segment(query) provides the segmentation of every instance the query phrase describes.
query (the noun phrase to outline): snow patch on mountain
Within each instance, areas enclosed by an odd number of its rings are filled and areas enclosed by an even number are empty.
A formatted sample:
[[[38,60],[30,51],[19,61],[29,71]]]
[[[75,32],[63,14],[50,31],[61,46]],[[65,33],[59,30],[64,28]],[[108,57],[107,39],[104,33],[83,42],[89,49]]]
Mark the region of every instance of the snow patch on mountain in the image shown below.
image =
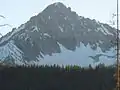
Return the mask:
[[[30,32],[35,32],[35,31],[39,32],[40,27],[39,30],[37,26],[32,26],[33,30]]]
[[[44,33],[44,36],[51,37],[48,33]]]
[[[8,40],[15,34],[21,30],[25,28],[25,25],[23,25],[17,29],[16,29],[12,32],[13,33],[5,37],[4,36],[0,42],[0,44]]]
[[[65,31],[63,29],[60,25],[59,27],[60,31],[63,32]]]
[[[13,41],[9,41],[6,45],[0,47],[0,60],[4,60],[6,57],[11,56],[13,59],[18,60],[20,61],[24,59],[22,57],[23,53],[20,49],[16,47],[16,44],[15,46]],[[15,61],[17,62],[19,61]]]
[[[60,44],[59,45],[61,49],[61,53],[58,53],[54,54],[51,56],[47,55],[43,57],[45,58],[41,58],[39,55],[37,58],[39,61],[38,63],[41,65],[46,65],[44,64],[51,65],[55,64],[62,65],[73,65],[88,66],[90,64],[93,66],[97,65],[95,64],[103,63],[107,65],[110,65],[114,63],[115,61],[115,59],[113,58],[109,58],[105,56],[106,55],[110,56],[111,54],[111,56],[115,55],[114,49],[112,49],[109,51],[105,53],[103,53],[99,47],[95,51],[91,49],[91,46],[89,44],[85,47],[83,43],[80,43],[80,47],[77,47],[75,51],[71,51],[66,49],[65,47]],[[98,54],[105,54],[102,56],[100,57],[100,61],[95,63],[94,63],[92,58],[88,57],[91,56],[97,55]]]
[[[50,21],[51,17],[51,16],[49,16],[48,18]]]
[[[106,29],[102,24],[101,26],[102,28],[106,34],[107,35],[112,35],[114,34],[110,33],[108,29]]]

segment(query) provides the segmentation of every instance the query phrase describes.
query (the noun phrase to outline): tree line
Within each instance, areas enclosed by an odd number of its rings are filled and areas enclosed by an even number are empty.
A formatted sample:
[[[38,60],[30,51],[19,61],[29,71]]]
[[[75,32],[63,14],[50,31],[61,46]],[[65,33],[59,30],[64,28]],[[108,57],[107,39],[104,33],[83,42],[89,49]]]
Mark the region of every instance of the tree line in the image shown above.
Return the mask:
[[[110,67],[106,67],[103,65],[99,65],[94,68],[93,69],[90,65],[88,68],[84,68],[76,65],[72,66],[61,67],[57,65],[50,66],[44,65],[46,66],[27,66],[27,67],[23,65],[24,66],[9,67],[1,66],[0,69],[0,90],[113,90],[115,87],[115,81],[113,76],[115,72],[115,68],[111,66]]]

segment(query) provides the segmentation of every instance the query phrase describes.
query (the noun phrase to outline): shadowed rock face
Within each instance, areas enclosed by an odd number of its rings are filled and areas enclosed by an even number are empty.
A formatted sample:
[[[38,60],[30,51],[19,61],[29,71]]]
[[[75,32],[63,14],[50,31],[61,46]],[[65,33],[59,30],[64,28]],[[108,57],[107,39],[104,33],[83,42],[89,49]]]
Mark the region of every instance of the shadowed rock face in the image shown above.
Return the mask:
[[[114,44],[115,38],[116,30],[108,25],[86,18],[77,15],[76,12],[71,11],[71,9],[66,7],[66,6],[61,3],[55,3],[48,6],[48,7],[36,16],[30,18],[30,20],[24,24],[23,24],[17,29],[13,29],[12,32],[9,33],[0,39],[1,41],[0,46],[3,46],[10,41],[13,40],[18,49],[19,49],[24,53],[23,58],[25,60],[29,61],[33,60],[37,60],[36,56],[40,55],[42,59],[43,57],[44,59],[44,55],[51,55],[54,53],[61,53],[60,47],[59,44],[62,44],[65,48],[69,50],[74,51],[76,50],[76,47],[80,47],[80,42],[84,44],[86,47],[89,43],[93,50],[96,50],[99,46],[103,52],[104,52],[108,51],[116,45]],[[110,42],[113,41],[113,43]]]

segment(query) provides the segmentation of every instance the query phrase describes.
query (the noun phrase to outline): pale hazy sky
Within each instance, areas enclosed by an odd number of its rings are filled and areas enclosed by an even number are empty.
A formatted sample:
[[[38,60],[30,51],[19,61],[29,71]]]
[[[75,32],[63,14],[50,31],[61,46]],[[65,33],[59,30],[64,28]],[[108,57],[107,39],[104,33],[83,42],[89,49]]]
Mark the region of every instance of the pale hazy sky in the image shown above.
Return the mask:
[[[17,27],[29,20],[31,16],[35,15],[36,14],[41,12],[47,6],[52,3],[57,2],[61,2],[65,4],[67,6],[71,7],[72,10],[75,11],[81,16],[87,17],[92,19],[96,19],[98,21],[105,23],[109,23],[109,19],[110,21],[112,17],[112,13],[116,13],[116,0],[0,0],[0,15],[3,15],[7,18],[5,19],[0,18],[0,24],[5,24],[5,23],[13,25],[11,26],[13,27]],[[7,27],[2,27],[0,28],[0,32],[3,34],[5,34],[10,31],[11,31],[11,28],[6,26]]]

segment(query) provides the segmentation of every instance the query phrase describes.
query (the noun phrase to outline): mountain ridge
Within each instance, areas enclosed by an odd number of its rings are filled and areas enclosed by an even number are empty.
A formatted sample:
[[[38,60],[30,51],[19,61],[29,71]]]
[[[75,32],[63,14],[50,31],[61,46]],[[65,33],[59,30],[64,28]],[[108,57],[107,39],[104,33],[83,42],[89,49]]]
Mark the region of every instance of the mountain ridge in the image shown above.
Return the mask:
[[[54,60],[46,63],[45,59],[48,54],[49,58],[53,57],[53,54],[58,54],[58,57],[65,50],[67,53],[64,54],[68,54],[71,50],[74,53],[78,50],[80,54],[81,58],[85,54],[88,53],[90,54],[82,59],[89,59],[86,61],[90,61],[89,56],[90,56],[92,55],[88,52],[83,50],[84,53],[83,55],[82,52],[82,48],[86,48],[92,52],[94,52],[95,53],[91,56],[94,56],[97,54],[101,54],[102,53],[107,54],[107,52],[116,47],[115,46],[116,29],[109,26],[109,25],[98,22],[95,20],[91,20],[91,19],[80,16],[73,11],[72,12],[69,6],[68,8],[63,4],[59,2],[58,3],[54,3],[45,8],[42,12],[35,16],[31,17],[29,21],[28,20],[25,24],[19,25],[21,26],[17,28],[13,28],[13,30],[1,38],[0,39],[0,50],[1,50],[0,55],[0,59],[3,59],[4,62],[6,57],[11,56],[18,61],[26,62],[30,62],[34,61],[38,63],[39,62],[47,64],[51,63],[52,64],[59,62],[59,65],[61,61]],[[6,52],[9,54],[3,55],[1,53],[4,53]],[[81,61],[82,60],[77,60],[76,64]],[[70,56],[63,56],[67,59]],[[70,60],[71,64],[75,62]],[[62,52],[61,48],[65,48]],[[100,52],[98,49],[99,47],[101,50]],[[63,65],[65,60],[62,61]],[[112,55],[112,57],[115,53],[115,51]],[[80,58],[80,57],[76,56],[76,58]],[[70,61],[66,62],[66,64]],[[110,42],[113,41],[113,43]],[[12,47],[12,49],[9,48]],[[71,55],[70,53],[71,57],[73,54]],[[90,63],[92,63],[91,60]]]

